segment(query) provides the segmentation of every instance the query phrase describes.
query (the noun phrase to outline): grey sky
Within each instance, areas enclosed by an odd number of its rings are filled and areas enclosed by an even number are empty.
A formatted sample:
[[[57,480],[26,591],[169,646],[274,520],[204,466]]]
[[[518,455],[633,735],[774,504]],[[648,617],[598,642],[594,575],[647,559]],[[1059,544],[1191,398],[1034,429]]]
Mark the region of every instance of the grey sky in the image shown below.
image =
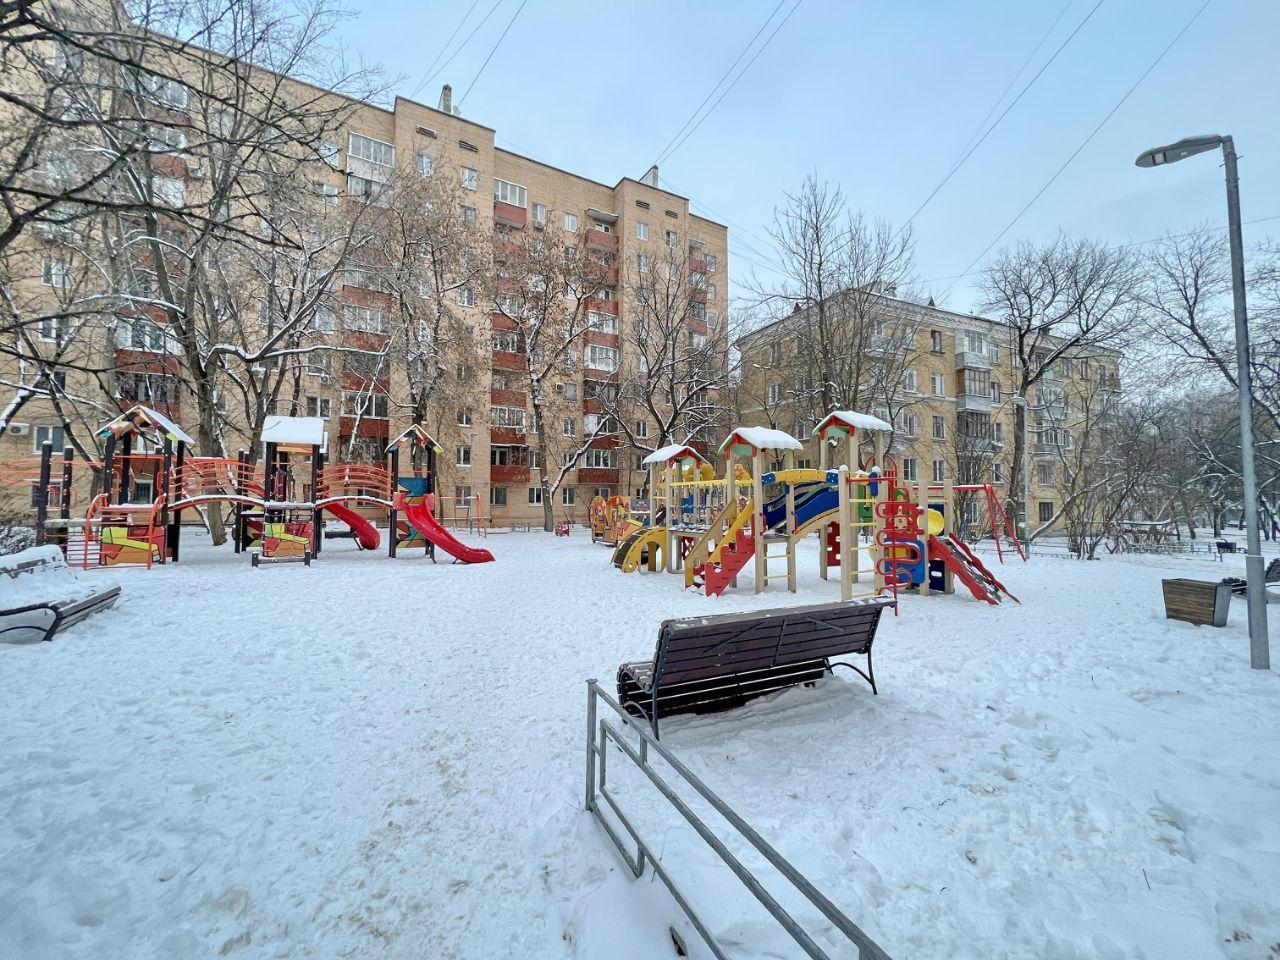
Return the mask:
[[[842,186],[855,206],[899,224],[915,210],[962,152],[980,122],[1065,6],[1065,13],[1003,103],[1008,104],[1098,0],[802,2],[737,85],[661,169],[668,185],[706,204],[696,211],[729,223],[734,290],[752,270],[766,278],[770,253],[763,228],[776,204],[811,171]],[[501,145],[606,182],[644,173],[778,2],[529,0],[475,86],[467,89],[521,0],[500,0],[486,23],[416,98],[434,106],[441,82],[452,82],[464,116],[498,129]],[[1184,36],[1000,245],[1052,236],[1059,227],[1114,243],[1136,242],[1225,217],[1221,170],[1214,155],[1153,171],[1134,168],[1132,159],[1145,147],[1200,133],[1232,133],[1240,153],[1244,219],[1277,218],[1245,227],[1246,242],[1280,233],[1280,1],[1213,0]],[[916,220],[918,275],[925,290],[956,310],[975,305],[971,277],[955,279],[1079,146],[1201,5],[1204,0],[1104,0],[1090,20]],[[342,32],[352,52],[383,66],[403,95],[411,93],[472,0],[366,0]],[[493,8],[493,0],[478,0],[454,46]],[[796,0],[787,0],[756,45],[768,37]]]

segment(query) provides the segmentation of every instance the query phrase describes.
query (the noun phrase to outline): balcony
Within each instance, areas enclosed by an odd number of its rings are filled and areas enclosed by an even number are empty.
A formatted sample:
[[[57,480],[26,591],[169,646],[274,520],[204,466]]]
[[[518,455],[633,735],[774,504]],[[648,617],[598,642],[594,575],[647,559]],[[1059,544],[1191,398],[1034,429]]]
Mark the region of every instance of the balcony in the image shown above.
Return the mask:
[[[526,441],[524,430],[513,427],[491,427],[490,432],[490,445],[503,445],[510,446],[523,445]]]
[[[493,350],[491,356],[491,367],[498,369],[524,371],[526,364],[523,354],[499,350]]]
[[[340,419],[340,435],[345,437],[354,436],[366,438],[386,439],[389,435],[389,420],[382,418],[365,417],[359,418],[343,415]]]
[[[707,273],[708,269],[707,263],[704,257],[690,255],[687,260],[687,268],[690,272],[695,273],[703,274]]]
[[[615,468],[578,468],[578,483],[606,486],[616,485],[619,481],[619,470]]]
[[[530,476],[530,467],[526,465],[490,465],[490,480],[494,483],[527,483]]]
[[[526,405],[527,396],[524,392],[515,390],[495,388],[491,388],[490,395],[491,403],[495,405],[522,408]]]
[[[974,413],[991,414],[993,407],[993,402],[989,394],[960,393],[956,394],[956,407],[957,413]]]
[[[619,246],[619,235],[615,233],[607,233],[593,228],[588,230],[586,236],[587,248],[609,252],[616,252]]]
[[[495,221],[510,227],[520,229],[524,228],[528,219],[528,212],[526,208],[501,201],[495,200],[493,206],[494,217]]]
[[[585,305],[587,310],[597,312],[609,314],[615,317],[619,315],[619,301],[615,300],[604,300],[596,298],[586,298]]]
[[[1071,448],[1070,442],[1045,442],[1037,440],[1034,444],[1033,449],[1033,455],[1037,457],[1060,457],[1067,453]]]
[[[965,350],[955,353],[955,369],[988,370],[992,369],[992,360],[986,352]]]

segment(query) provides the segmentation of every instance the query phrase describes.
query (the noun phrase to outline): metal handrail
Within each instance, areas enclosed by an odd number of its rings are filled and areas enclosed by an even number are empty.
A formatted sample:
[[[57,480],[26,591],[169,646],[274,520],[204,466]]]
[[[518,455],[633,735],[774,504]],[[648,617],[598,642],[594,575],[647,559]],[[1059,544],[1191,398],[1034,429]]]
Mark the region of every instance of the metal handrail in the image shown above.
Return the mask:
[[[674,880],[639,834],[607,786],[607,745],[611,741],[627,756],[711,848],[812,960],[830,960],[828,955],[772,895],[648,761],[650,751],[659,756],[777,870],[814,907],[857,949],[858,960],[890,960],[883,950],[653,735],[650,729],[631,715],[593,679],[588,679],[586,782],[586,809],[593,814],[636,879],[643,875],[646,864],[651,865],[717,960],[728,960],[727,954],[675,884]],[[616,829],[604,816],[598,798],[602,798],[637,847],[634,857]],[[599,717],[598,703],[602,701],[619,717],[621,726]],[[639,744],[633,744],[621,735],[624,728],[634,734]]]

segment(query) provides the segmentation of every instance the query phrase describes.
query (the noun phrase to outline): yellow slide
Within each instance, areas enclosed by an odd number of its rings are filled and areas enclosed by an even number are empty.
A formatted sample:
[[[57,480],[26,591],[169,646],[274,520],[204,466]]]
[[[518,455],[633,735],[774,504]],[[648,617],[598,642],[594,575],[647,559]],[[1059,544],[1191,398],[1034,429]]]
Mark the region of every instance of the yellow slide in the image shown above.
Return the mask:
[[[621,555],[616,565],[625,573],[637,572],[642,563],[647,563],[648,569],[654,572],[660,569],[659,559],[666,543],[666,532],[664,527],[646,528],[628,537],[619,548]]]

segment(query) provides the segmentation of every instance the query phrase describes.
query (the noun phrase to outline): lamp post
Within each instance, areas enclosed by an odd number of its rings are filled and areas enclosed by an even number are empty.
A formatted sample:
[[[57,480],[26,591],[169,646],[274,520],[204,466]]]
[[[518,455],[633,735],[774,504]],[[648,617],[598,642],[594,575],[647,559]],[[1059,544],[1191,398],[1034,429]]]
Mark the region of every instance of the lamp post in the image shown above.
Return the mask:
[[[1258,506],[1252,411],[1253,393],[1250,360],[1237,163],[1233,140],[1231,136],[1210,135],[1183,139],[1175,143],[1145,151],[1134,161],[1138,167],[1154,167],[1174,162],[1221,147],[1225,171],[1235,331],[1244,510],[1247,533],[1246,568],[1251,665],[1255,669],[1269,669],[1269,643]]]

